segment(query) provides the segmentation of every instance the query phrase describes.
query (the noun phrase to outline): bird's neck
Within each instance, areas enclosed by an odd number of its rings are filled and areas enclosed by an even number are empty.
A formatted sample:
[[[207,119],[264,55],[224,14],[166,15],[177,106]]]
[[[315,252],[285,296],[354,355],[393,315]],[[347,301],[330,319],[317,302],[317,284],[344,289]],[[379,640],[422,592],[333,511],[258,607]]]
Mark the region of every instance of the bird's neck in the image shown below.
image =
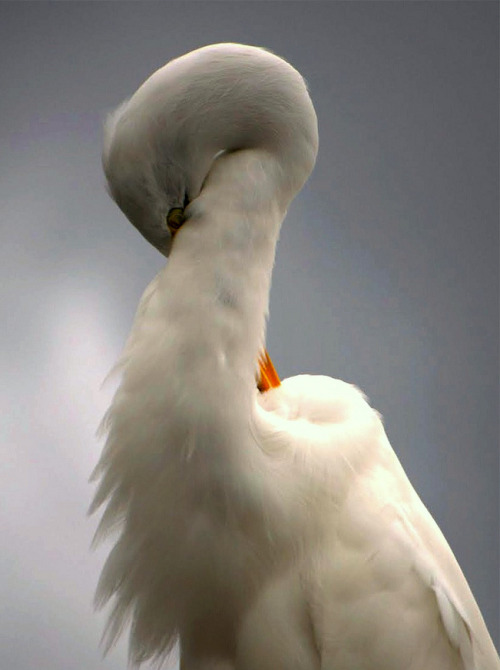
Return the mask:
[[[279,172],[267,153],[253,150],[229,153],[219,157],[201,194],[189,207],[187,221],[175,238],[169,262],[159,282],[159,298],[164,300],[168,319],[165,326],[171,334],[165,355],[175,358],[172,363],[180,393],[197,397],[201,403],[230,407],[232,412],[238,405],[248,407],[246,402],[255,392],[258,357],[264,346],[270,284],[276,244],[285,209],[280,199]]]

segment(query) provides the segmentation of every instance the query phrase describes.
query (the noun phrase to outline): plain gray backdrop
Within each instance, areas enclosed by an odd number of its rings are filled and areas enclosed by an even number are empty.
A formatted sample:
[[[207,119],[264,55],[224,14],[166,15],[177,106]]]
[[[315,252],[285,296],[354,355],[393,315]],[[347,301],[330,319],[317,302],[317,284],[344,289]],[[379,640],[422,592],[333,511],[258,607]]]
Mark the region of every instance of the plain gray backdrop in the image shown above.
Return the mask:
[[[324,2],[5,3],[0,3],[0,179],[2,306],[0,337],[2,429],[1,454],[0,667],[10,670],[116,670],[127,667],[124,641],[105,661],[97,648],[104,615],[92,612],[92,595],[107,548],[88,551],[96,519],[84,516],[93,491],[86,481],[102,447],[94,434],[114,387],[99,385],[119,355],[142,291],[165,260],[136,233],[106,194],[100,163],[101,126],[107,112],[131,94],[150,73],[172,58],[206,43],[233,41],[265,46],[289,60],[307,79],[319,119],[320,151],[315,172],[291,209],[283,227],[272,289],[268,347],[282,377],[302,372],[329,374],[358,384],[383,415],[388,435],[411,479],[457,555],[497,644],[499,616],[498,286],[498,2]]]

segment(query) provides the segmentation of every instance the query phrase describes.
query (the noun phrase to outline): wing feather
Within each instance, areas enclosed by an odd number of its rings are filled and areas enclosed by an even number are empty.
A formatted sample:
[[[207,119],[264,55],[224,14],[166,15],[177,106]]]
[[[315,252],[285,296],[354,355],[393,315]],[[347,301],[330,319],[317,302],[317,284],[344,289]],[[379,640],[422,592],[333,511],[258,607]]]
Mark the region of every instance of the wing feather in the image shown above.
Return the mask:
[[[479,614],[472,595],[468,589],[460,569],[446,544],[449,553],[448,560],[452,559],[455,566],[455,581],[459,575],[463,582],[469,595],[467,607],[462,603],[460,597],[451,586],[448,579],[436,562],[436,556],[426,548],[417,530],[411,523],[407,516],[400,511],[399,518],[399,536],[413,557],[413,567],[424,587],[433,593],[441,622],[450,644],[459,653],[463,666],[463,670],[494,670],[500,667],[496,653],[492,650],[491,656],[488,649],[482,649],[481,644],[474,631],[474,626],[466,609],[475,609],[473,613],[476,620]],[[481,629],[479,633],[486,630],[481,618]],[[441,540],[441,534],[436,525],[436,530]]]

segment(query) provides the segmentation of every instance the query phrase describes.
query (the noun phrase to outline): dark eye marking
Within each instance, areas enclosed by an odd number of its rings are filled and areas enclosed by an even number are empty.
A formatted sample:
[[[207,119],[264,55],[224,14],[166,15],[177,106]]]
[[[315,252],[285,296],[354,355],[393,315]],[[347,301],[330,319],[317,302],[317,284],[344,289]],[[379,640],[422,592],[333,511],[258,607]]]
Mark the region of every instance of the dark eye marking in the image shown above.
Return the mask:
[[[181,228],[185,221],[184,209],[177,207],[171,209],[168,213],[166,219],[167,226],[173,238],[180,228]]]

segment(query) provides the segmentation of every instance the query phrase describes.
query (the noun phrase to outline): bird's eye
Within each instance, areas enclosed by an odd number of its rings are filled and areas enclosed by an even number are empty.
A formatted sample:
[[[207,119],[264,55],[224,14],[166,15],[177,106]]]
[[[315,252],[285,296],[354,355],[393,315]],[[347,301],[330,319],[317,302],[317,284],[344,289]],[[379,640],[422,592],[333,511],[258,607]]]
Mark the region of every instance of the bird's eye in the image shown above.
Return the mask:
[[[183,208],[180,208],[172,208],[168,213],[166,219],[167,226],[173,238],[185,221],[185,217]]]

